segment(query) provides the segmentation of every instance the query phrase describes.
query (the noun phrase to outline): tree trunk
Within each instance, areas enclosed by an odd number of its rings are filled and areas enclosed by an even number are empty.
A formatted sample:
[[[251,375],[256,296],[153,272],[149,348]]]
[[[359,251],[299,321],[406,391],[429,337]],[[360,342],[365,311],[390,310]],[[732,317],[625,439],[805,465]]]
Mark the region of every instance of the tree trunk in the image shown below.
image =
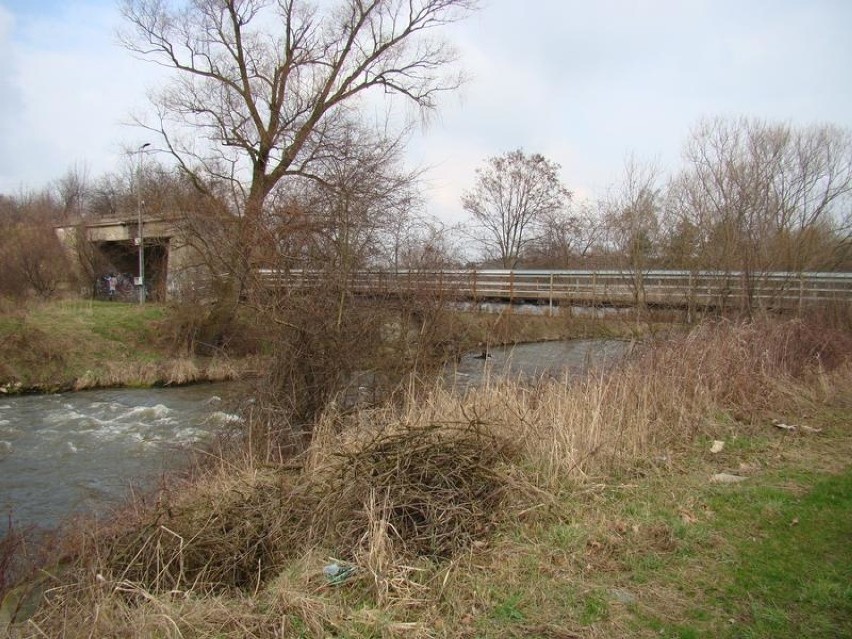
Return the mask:
[[[253,277],[261,256],[260,246],[263,203],[266,195],[262,189],[253,185],[242,217],[237,220],[235,237],[229,248],[230,254],[227,260],[229,271],[225,273],[212,273],[213,283],[214,302],[200,335],[199,344],[203,354],[211,354],[227,345],[229,334],[237,317],[239,306],[250,290]]]

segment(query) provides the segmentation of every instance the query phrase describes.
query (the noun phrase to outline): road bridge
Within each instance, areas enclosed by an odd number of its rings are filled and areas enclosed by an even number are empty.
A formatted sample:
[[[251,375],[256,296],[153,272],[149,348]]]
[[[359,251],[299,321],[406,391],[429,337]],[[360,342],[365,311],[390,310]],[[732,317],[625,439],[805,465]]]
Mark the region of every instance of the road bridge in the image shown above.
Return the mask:
[[[459,301],[545,304],[551,307],[573,305],[597,305],[620,306],[639,305],[693,309],[729,309],[743,308],[777,310],[796,310],[816,304],[835,303],[852,304],[852,273],[782,272],[745,273],[741,272],[655,270],[639,272],[620,270],[520,270],[476,269],[472,270],[441,270],[357,271],[350,276],[348,284],[357,293],[381,296],[393,295],[413,296],[426,294]],[[291,271],[285,274],[265,270],[262,274],[269,283],[291,287],[309,287],[327,282],[327,276],[315,271]]]
[[[86,242],[97,251],[92,258],[93,275],[98,279],[109,273],[125,276],[138,285],[140,242],[143,246],[142,254],[147,295],[150,300],[165,301],[177,287],[176,282],[180,274],[189,262],[191,257],[176,221],[170,218],[132,215],[118,218],[90,219],[75,225],[56,226],[55,232],[71,253],[79,253],[78,242]],[[134,286],[123,296],[129,301],[137,298],[138,290]]]

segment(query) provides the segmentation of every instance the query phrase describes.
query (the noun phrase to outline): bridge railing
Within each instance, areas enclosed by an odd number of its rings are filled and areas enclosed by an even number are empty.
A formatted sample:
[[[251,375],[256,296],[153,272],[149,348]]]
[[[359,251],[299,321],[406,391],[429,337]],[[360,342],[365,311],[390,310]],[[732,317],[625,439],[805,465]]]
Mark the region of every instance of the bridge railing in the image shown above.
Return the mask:
[[[583,304],[627,305],[640,304],[691,307],[735,307],[747,304],[753,308],[793,308],[820,302],[852,302],[852,273],[812,273],[769,272],[755,273],[704,271],[664,271],[658,270],[639,272],[615,270],[586,271],[576,270],[488,270],[404,270],[396,271],[368,270],[353,272],[347,285],[356,292],[367,295],[429,295],[476,302],[482,301],[529,302],[552,305]],[[327,281],[322,272],[297,270],[282,274],[263,272],[268,284],[293,288],[320,286]]]

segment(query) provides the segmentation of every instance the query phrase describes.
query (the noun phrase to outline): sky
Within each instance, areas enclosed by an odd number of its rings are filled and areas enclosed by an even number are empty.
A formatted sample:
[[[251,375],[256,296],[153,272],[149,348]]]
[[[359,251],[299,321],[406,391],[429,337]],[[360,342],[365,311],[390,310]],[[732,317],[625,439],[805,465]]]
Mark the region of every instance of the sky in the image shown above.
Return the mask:
[[[438,113],[416,131],[409,146],[408,163],[427,168],[423,181],[428,211],[450,222],[464,219],[459,198],[473,184],[476,169],[489,157],[518,148],[541,154],[560,164],[563,182],[580,198],[601,196],[618,180],[627,155],[659,166],[665,172],[677,170],[684,141],[701,118],[743,116],[802,126],[831,123],[852,129],[852,0],[485,0],[481,11],[447,30],[469,79],[459,92],[443,96]],[[164,70],[134,58],[117,44],[115,32],[121,23],[117,0],[0,0],[0,193],[13,194],[43,187],[77,165],[94,177],[127,164],[127,152],[151,138],[130,124],[132,114],[144,111],[147,92],[168,80]]]

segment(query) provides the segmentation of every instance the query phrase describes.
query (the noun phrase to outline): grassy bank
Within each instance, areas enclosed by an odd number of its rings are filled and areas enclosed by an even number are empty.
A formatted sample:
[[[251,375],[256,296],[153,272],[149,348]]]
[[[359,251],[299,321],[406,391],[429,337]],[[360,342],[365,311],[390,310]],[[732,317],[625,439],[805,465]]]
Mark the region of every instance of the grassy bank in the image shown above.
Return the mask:
[[[187,306],[174,308],[156,304],[143,305],[90,301],[55,301],[0,308],[0,393],[7,394],[120,386],[144,386],[182,384],[200,381],[222,381],[253,373],[262,368],[261,358],[255,355],[265,350],[264,342],[274,338],[253,311],[246,309],[233,339],[239,343],[236,349],[220,349],[221,355],[214,357],[196,357],[190,351],[188,334],[196,329],[204,310]],[[635,323],[617,320],[602,321],[583,318],[537,316],[508,312],[502,314],[446,312],[441,317],[441,333],[449,355],[486,344],[499,344],[583,337],[631,337],[642,331]]]
[[[68,544],[64,571],[48,571],[50,584],[40,611],[12,629],[13,636],[121,637],[663,637],[837,637],[852,632],[849,580],[852,388],[850,335],[797,322],[709,325],[646,351],[617,373],[576,383],[550,381],[533,387],[502,383],[460,398],[439,388],[412,394],[406,404],[345,414],[330,407],[315,426],[313,441],[300,458],[280,459],[280,445],[256,423],[244,445],[190,483],[165,491],[154,505],[131,504],[112,525],[95,529],[78,526]],[[337,577],[323,572],[333,562],[345,570]]]
[[[238,376],[257,364],[248,359],[223,358],[198,358],[182,351],[170,333],[168,308],[155,304],[140,305],[103,302],[60,301],[47,303],[33,303],[19,307],[6,307],[0,315],[0,393],[66,390],[110,386],[147,386],[161,384],[181,384],[196,381],[221,381]]]

